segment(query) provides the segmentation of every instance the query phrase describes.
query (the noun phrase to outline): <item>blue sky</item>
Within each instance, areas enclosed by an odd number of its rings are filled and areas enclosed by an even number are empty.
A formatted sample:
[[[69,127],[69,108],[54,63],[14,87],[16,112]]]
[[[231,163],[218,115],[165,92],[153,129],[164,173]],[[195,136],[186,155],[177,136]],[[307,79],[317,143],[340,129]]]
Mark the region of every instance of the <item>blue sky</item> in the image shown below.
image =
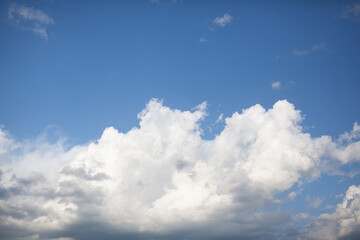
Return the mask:
[[[267,236],[258,225],[253,227],[256,234],[245,228],[239,232],[231,231],[228,237],[283,238],[289,230],[302,239],[317,239],[326,228],[314,228],[324,212],[332,215],[327,226],[340,222],[337,205],[357,191],[360,178],[358,173],[360,160],[359,129],[355,122],[360,122],[360,1],[186,1],[44,1],[32,1],[1,1],[0,6],[0,121],[3,126],[0,136],[0,168],[3,175],[12,173],[22,179],[45,179],[47,175],[35,169],[24,171],[30,163],[45,169],[43,162],[50,156],[57,160],[52,166],[55,175],[61,173],[56,180],[59,186],[71,178],[90,181],[101,173],[115,180],[110,170],[118,165],[109,164],[115,158],[125,162],[137,159],[139,152],[156,160],[159,156],[144,150],[160,147],[143,145],[133,138],[138,127],[142,135],[138,139],[162,139],[162,147],[173,154],[185,156],[183,160],[171,160],[170,153],[162,158],[181,166],[202,176],[196,169],[201,158],[209,164],[216,158],[222,159],[224,170],[232,160],[233,168],[242,156],[234,157],[239,152],[252,152],[242,165],[250,183],[238,188],[245,192],[260,191],[268,168],[263,169],[262,154],[272,153],[267,162],[274,161],[274,174],[281,174],[291,169],[294,180],[271,190],[266,197],[262,194],[245,196],[249,199],[260,195],[258,205],[246,208],[240,215],[253,214],[268,210],[281,212],[266,215],[263,219],[285,219],[288,212],[293,225],[286,225],[284,221],[269,227]],[[174,238],[205,239],[207,226],[212,226],[211,216],[225,216],[209,206],[209,215],[193,228],[172,219],[171,224],[162,226],[164,218],[154,217],[153,221],[163,227],[155,229],[138,220],[133,220],[129,227],[108,237],[128,233],[135,238],[159,237],[166,233]],[[59,229],[52,231],[40,229],[36,233],[26,230],[26,221],[13,224],[24,232],[24,239],[35,233],[39,239],[61,238],[80,239],[89,237],[72,229],[78,224],[87,228],[79,211],[71,224],[65,225],[65,216],[57,215]],[[296,144],[274,152],[276,147],[247,147],[240,144],[248,133],[244,129],[253,129],[255,135],[269,139],[285,139],[271,134],[286,132]],[[81,168],[92,165],[79,157],[96,153],[108,139],[120,149],[133,149],[132,141],[139,145],[126,155],[97,158],[100,152],[88,158],[106,162],[104,171]],[[0,206],[8,215],[1,219],[1,228],[9,225],[11,198],[20,197],[8,190],[21,182],[3,177],[0,189],[10,192]],[[172,184],[181,190],[185,180],[177,187],[176,174],[161,177],[171,184],[160,187],[153,182],[134,178],[134,182],[165,190]],[[355,229],[360,225],[358,221],[344,230],[333,233],[328,238],[357,237]],[[171,190],[167,195],[159,195],[158,203],[150,196],[151,204],[163,206],[172,195]],[[220,183],[215,195],[224,200],[230,196],[233,205],[237,196],[233,189],[220,197]],[[105,215],[106,208],[99,210],[105,229],[109,227],[106,223],[119,221]],[[186,135],[193,148],[189,149],[187,143],[171,140]],[[111,126],[124,134],[124,140],[111,131],[104,131]],[[34,184],[34,188],[50,188],[54,182]],[[78,210],[86,205],[74,199],[64,201],[78,206]],[[152,126],[169,126],[170,131],[150,130]],[[274,133],[265,126],[279,123],[279,131]],[[219,145],[223,141],[234,149],[227,153]],[[241,115],[243,109],[252,109],[255,115]],[[171,144],[179,144],[176,154],[168,149]],[[215,152],[207,154],[202,152],[211,145]],[[236,120],[235,112],[250,121]],[[320,136],[330,136],[332,140],[321,142]],[[291,128],[280,120],[284,118],[292,123]],[[265,112],[259,113],[255,104],[260,104]],[[149,163],[144,163],[132,171],[139,171]],[[130,211],[127,215],[136,219],[137,213]],[[176,223],[187,231],[181,232],[175,227]],[[16,236],[10,231],[3,239]],[[176,132],[182,128],[191,130],[185,133]],[[206,101],[206,108],[195,107]],[[144,233],[136,227],[146,226]],[[37,202],[47,201],[42,195]],[[185,215],[180,217],[190,220],[192,216]],[[213,235],[223,237],[220,230]],[[297,196],[292,198],[288,196],[292,191]],[[111,199],[107,198],[103,201],[110,205]],[[301,111],[299,115],[291,107]],[[295,164],[297,156],[302,160]],[[290,168],[287,162],[295,162]],[[254,161],[250,156],[259,156]],[[304,222],[295,220],[304,217]],[[57,200],[64,198],[60,193]],[[347,137],[340,137],[347,131]],[[144,109],[143,115],[137,116]]]

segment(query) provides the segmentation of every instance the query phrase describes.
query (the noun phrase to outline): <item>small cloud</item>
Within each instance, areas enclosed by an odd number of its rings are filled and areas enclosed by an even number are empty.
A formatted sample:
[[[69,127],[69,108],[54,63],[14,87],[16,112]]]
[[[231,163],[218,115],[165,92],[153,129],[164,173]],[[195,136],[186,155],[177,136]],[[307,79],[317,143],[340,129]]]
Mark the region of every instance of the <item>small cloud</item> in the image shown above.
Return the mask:
[[[200,38],[200,40],[198,41],[203,42],[207,42],[207,39],[205,38]]]
[[[323,42],[316,44],[310,49],[304,50],[300,50],[294,49],[292,50],[292,54],[296,56],[303,56],[308,55],[316,51],[329,51],[327,47],[327,44]]]
[[[315,197],[311,198],[308,196],[306,198],[307,203],[308,202],[309,202],[305,207],[305,209],[314,209],[320,207],[321,203],[322,204],[323,201],[324,200],[319,197]]]
[[[280,81],[275,81],[277,82],[273,82],[271,85],[272,89],[278,89],[282,86],[281,85]]]
[[[295,81],[289,81],[290,84],[295,84]]]
[[[222,27],[224,27],[229,24],[230,24],[230,23],[233,19],[233,17],[226,13],[225,13],[223,17],[218,17],[213,20],[213,23]]]
[[[216,123],[218,123],[222,121],[223,119],[223,113],[221,113],[218,118],[215,122]]]
[[[27,30],[31,30],[34,34],[38,35],[46,40],[48,39],[46,28],[47,25],[51,25],[55,23],[53,19],[45,13],[39,9],[35,9],[31,7],[27,7],[23,5],[18,5],[12,2],[8,10],[8,19],[20,27]]]

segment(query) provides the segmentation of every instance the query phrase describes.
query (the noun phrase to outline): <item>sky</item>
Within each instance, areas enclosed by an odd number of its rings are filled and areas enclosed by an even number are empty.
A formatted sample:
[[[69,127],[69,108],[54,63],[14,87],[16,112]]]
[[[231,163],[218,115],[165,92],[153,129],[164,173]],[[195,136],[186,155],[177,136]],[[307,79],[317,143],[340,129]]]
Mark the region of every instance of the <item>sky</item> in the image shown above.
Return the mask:
[[[8,1],[0,1],[0,239],[47,239],[70,240],[95,239],[173,239],[177,240],[228,239],[360,239],[360,1],[230,1],[150,0],[126,1],[60,1],[56,0]]]

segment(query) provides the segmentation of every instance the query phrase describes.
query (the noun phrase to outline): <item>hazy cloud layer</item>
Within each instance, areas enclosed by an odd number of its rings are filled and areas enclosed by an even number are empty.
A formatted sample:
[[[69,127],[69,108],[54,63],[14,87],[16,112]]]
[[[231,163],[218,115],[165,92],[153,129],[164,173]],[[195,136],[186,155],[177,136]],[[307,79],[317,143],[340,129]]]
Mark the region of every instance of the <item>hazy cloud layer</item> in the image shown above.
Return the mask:
[[[275,194],[289,189],[300,181],[316,179],[321,172],[328,171],[330,165],[336,166],[360,160],[360,143],[357,139],[358,124],[354,124],[353,132],[343,134],[338,141],[326,136],[315,138],[304,132],[301,126],[302,117],[299,110],[285,100],[276,102],[272,108],[268,110],[256,105],[226,118],[224,130],[212,140],[202,140],[200,122],[206,115],[206,103],[201,103],[194,112],[170,109],[154,98],[139,115],[140,125],[123,134],[112,127],[106,128],[99,141],[67,150],[62,141],[52,144],[41,138],[30,142],[17,142],[1,129],[0,134],[0,239],[30,238],[39,239],[63,238],[84,239],[217,239],[274,239],[299,234],[290,229],[288,233],[279,231],[278,227],[294,219],[304,219],[307,215],[293,216],[289,213],[278,210],[265,210],[266,207],[279,205],[285,199],[276,199]],[[343,215],[337,214],[339,205],[330,222],[321,221],[321,216],[315,221],[316,227],[308,230],[309,236],[314,236],[333,221],[340,221]],[[349,197],[356,189],[346,193],[347,203],[342,207],[354,212],[359,201],[349,205]],[[346,234],[352,234],[358,222],[346,225]],[[311,207],[318,207],[322,200],[314,197],[315,203]],[[297,193],[293,192],[285,200],[293,200]]]

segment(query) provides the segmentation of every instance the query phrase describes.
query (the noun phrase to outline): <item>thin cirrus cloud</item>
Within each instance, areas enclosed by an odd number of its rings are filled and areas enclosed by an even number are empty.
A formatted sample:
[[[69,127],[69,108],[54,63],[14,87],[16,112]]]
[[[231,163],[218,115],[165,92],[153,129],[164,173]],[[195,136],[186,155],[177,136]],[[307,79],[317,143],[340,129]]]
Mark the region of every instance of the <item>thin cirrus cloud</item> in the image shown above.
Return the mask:
[[[345,142],[334,141],[330,136],[312,137],[301,128],[303,116],[292,104],[285,100],[276,102],[271,109],[266,110],[258,104],[226,118],[224,130],[212,140],[203,140],[201,122],[206,116],[206,102],[202,103],[193,111],[182,111],[164,106],[160,100],[152,99],[138,116],[140,124],[124,134],[112,127],[107,127],[98,141],[66,149],[63,141],[49,144],[44,137],[34,141],[18,142],[2,129],[0,133],[0,209],[0,239],[154,239],[269,239],[280,238],[280,226],[285,226],[293,219],[300,218],[281,210],[269,210],[269,206],[281,206],[282,199],[278,199],[277,194],[295,187],[302,180],[313,181],[328,170],[327,163],[339,166],[360,160],[360,141],[356,141],[357,124],[347,135],[352,139]],[[334,213],[328,216],[321,216],[304,232],[310,236],[319,236],[323,229],[345,219],[353,220],[333,234],[345,236],[357,234],[359,223],[355,221],[360,202],[357,187],[350,187],[344,199],[348,202],[338,207]],[[292,198],[286,197],[287,201],[296,199],[295,195],[301,194],[299,189]],[[343,210],[349,215],[342,215]]]
[[[326,43],[322,42],[322,43],[315,44],[311,49],[301,50],[293,49],[292,54],[296,56],[305,56],[317,51],[329,51]]]
[[[49,16],[45,13],[39,9],[36,9],[32,7],[27,7],[23,5],[19,5],[15,3],[11,3],[8,10],[8,19],[13,23],[17,25],[17,26],[26,30],[31,30],[35,34],[41,37],[46,40],[48,39],[47,29],[46,31],[47,26],[55,24],[54,20]]]
[[[223,17],[216,17],[213,21],[214,24],[221,27],[225,27],[226,25],[230,24],[233,19],[234,18],[227,13],[225,13]]]

